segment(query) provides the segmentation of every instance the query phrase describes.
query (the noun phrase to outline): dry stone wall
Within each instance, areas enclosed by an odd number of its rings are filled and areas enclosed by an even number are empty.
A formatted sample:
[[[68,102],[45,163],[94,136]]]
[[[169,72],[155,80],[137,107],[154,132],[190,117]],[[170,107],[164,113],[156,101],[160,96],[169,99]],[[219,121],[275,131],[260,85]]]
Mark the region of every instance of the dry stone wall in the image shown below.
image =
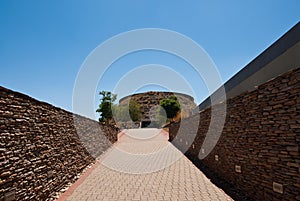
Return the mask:
[[[245,193],[254,200],[300,200],[300,156],[299,152],[300,142],[300,69],[298,68],[269,81],[253,91],[242,94],[227,101],[227,111],[226,120],[222,134],[217,144],[211,153],[205,158],[201,162],[228,182]],[[198,127],[197,135],[192,140],[191,145],[186,153],[191,159],[196,161],[200,152],[206,152],[201,147],[207,132],[211,119],[211,108],[207,108],[199,113],[199,114],[170,125],[170,139],[180,150],[187,142],[191,141],[190,136],[193,136],[189,128]],[[216,105],[217,110],[222,105]],[[197,119],[200,115],[200,122],[198,123]]]
[[[181,105],[181,107],[182,111],[188,113],[192,111],[196,106],[193,97],[190,96],[185,94],[180,93],[166,92],[151,91],[149,92],[135,94],[122,98],[119,102],[120,105],[128,105],[130,100],[134,100],[136,102],[141,106],[142,118],[143,119],[151,119],[150,114],[151,108],[158,106],[159,106],[160,100],[162,100],[171,97],[169,96],[175,95]]]
[[[93,120],[77,115],[71,113],[43,102],[38,101],[28,96],[0,87],[0,200],[51,200],[52,197],[69,183],[75,181],[77,177],[85,167],[94,162],[95,158],[105,151],[117,138],[118,128],[111,126],[103,125]],[[74,121],[77,126],[74,126]]]

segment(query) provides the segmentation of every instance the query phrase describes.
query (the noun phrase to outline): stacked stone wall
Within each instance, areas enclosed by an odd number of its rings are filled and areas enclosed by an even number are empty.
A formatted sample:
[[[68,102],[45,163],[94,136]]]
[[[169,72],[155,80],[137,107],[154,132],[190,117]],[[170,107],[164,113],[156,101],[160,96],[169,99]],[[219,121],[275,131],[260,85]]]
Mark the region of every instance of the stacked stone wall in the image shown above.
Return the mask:
[[[246,92],[227,101],[227,111],[225,123],[221,136],[217,144],[207,157],[199,162],[203,164],[218,175],[223,179],[255,200],[300,200],[300,156],[299,152],[300,142],[300,69],[298,68],[275,78],[259,86],[254,90],[250,92]],[[180,150],[191,140],[191,145],[186,153],[193,161],[199,161],[198,155],[206,151],[201,148],[211,121],[211,108],[206,108],[197,115],[191,117],[170,125],[170,139]],[[191,131],[194,127],[199,128],[195,137]],[[217,105],[215,107],[217,111],[223,105]],[[196,120],[200,117],[200,121]],[[194,138],[190,139],[192,135]]]
[[[58,192],[67,186],[70,182],[74,182],[78,176],[86,167],[94,162],[96,157],[105,151],[111,144],[117,140],[118,129],[112,126],[103,125],[93,120],[77,115],[43,102],[38,101],[26,95],[0,87],[0,200],[49,200]]]

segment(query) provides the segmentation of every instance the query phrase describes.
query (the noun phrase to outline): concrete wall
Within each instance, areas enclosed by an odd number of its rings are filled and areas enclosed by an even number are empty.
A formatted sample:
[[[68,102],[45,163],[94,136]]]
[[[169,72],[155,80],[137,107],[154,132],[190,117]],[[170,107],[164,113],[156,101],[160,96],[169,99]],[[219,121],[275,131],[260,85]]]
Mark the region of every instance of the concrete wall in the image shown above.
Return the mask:
[[[298,68],[284,74],[261,85],[251,92],[246,92],[227,101],[227,112],[225,125],[220,138],[216,146],[210,154],[205,158],[201,162],[228,182],[248,195],[255,200],[300,200],[300,156],[299,152],[300,144],[300,69]],[[198,116],[193,116],[180,122],[170,125],[170,140],[180,149],[185,146],[186,142],[191,141],[191,128],[199,127],[197,134],[186,154],[196,161],[200,152],[205,151],[200,148],[206,135],[210,122],[211,108],[209,107],[199,113]],[[194,120],[200,117],[200,124]],[[184,129],[177,133],[179,127]],[[180,135],[182,139],[176,139]],[[216,105],[217,109],[221,105]]]
[[[117,138],[118,129],[100,124],[90,119],[77,115],[71,113],[43,102],[38,101],[23,94],[19,93],[0,87],[0,200],[48,200],[52,197],[70,182],[74,182],[83,169],[93,162],[95,158],[105,151]],[[76,121],[77,127],[73,126]],[[100,127],[102,130],[99,134]]]
[[[296,68],[300,66],[300,22],[299,22],[275,42],[241,70],[224,84],[224,86],[226,93],[226,98],[231,98],[236,96],[244,92],[254,90],[256,86],[258,86],[277,76],[290,70]],[[202,110],[211,105],[211,98],[207,97],[194,111],[195,114]],[[215,103],[219,103],[219,101],[224,94],[220,93],[223,90],[218,89],[211,95]]]

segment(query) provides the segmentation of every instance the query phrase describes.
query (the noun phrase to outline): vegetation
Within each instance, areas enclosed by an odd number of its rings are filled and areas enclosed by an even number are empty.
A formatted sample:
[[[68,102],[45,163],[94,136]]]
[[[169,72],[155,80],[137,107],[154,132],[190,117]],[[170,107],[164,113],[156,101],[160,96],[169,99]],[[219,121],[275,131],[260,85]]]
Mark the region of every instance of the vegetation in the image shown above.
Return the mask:
[[[113,117],[114,117],[116,122],[124,122],[129,121],[130,118],[128,108],[127,106],[113,105],[112,111],[113,113]]]
[[[99,121],[102,122],[108,122],[108,123],[112,120],[113,116],[112,111],[113,102],[116,100],[117,96],[116,94],[112,94],[111,92],[107,91],[102,91],[98,94],[102,96],[101,97],[99,107],[96,111],[96,112],[100,113],[100,116]]]
[[[181,108],[176,96],[173,95],[168,98],[164,99],[160,101],[160,105],[165,111],[166,115],[169,120],[171,120],[175,117],[176,117],[179,112],[180,112]],[[160,109],[160,113],[162,113],[162,109]]]
[[[108,91],[102,91],[98,94],[101,95],[99,107],[96,112],[100,113],[99,121],[102,122],[110,123],[114,120],[120,122],[126,122],[131,120],[135,122],[141,121],[142,115],[141,108],[139,104],[134,100],[130,100],[129,104],[122,106],[113,104],[117,97],[117,95],[112,93]],[[160,106],[157,111],[156,119],[158,124],[163,125],[167,120],[171,121],[180,114],[181,108],[176,96],[171,96],[167,98],[160,101]]]
[[[119,106],[121,105],[114,105],[113,108],[113,115],[116,119],[114,120],[121,122],[131,121],[130,120],[130,119],[135,122],[137,121],[141,121],[142,115],[141,109],[139,104],[136,101],[132,100],[129,103],[129,105]]]
[[[133,121],[141,121],[142,115],[141,109],[139,104],[135,101],[134,100],[130,100],[129,105],[129,113],[132,120]]]

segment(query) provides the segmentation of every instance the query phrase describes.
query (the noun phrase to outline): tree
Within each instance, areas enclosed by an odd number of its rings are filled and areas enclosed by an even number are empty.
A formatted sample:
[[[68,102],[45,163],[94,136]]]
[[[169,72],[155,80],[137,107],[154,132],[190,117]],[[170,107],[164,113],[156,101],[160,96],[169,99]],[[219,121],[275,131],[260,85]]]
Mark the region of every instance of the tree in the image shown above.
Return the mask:
[[[129,111],[128,106],[116,105],[115,103],[112,107],[113,116],[115,121],[118,122],[126,122],[130,120],[129,113]]]
[[[116,94],[112,94],[111,92],[107,91],[102,91],[98,94],[102,96],[100,100],[99,108],[95,111],[101,114],[100,115],[99,121],[104,122],[110,122],[108,121],[112,120],[113,115],[112,112],[112,106],[114,101],[116,100],[117,96]]]
[[[131,100],[128,105],[112,105],[112,110],[113,116],[115,121],[120,122],[126,122],[131,120],[135,122],[137,121],[141,121],[142,115],[141,109],[139,104],[136,101],[132,100]]]
[[[139,104],[135,101],[134,100],[130,100],[129,105],[129,113],[132,120],[133,121],[141,121],[142,115],[141,109]]]
[[[176,96],[173,95],[168,98],[164,99],[160,101],[160,105],[165,111],[168,119],[172,119],[173,118],[177,115],[181,108]]]

